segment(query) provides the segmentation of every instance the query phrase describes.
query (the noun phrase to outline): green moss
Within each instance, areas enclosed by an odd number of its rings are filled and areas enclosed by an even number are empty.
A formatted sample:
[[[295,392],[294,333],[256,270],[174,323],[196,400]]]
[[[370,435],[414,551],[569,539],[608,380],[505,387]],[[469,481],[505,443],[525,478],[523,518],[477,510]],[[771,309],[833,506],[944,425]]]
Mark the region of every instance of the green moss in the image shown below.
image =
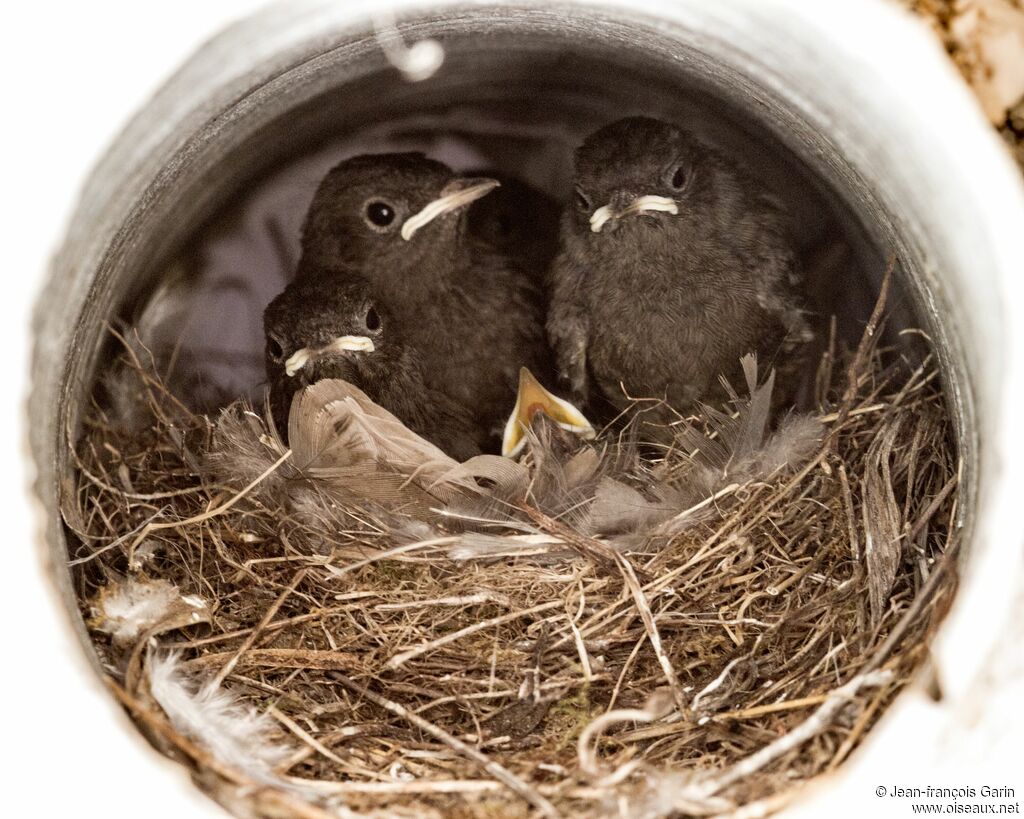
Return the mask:
[[[559,737],[554,749],[560,751],[575,743],[584,727],[600,712],[601,707],[591,701],[589,686],[585,684],[574,696],[564,698],[553,705],[549,711],[546,720],[546,733]]]

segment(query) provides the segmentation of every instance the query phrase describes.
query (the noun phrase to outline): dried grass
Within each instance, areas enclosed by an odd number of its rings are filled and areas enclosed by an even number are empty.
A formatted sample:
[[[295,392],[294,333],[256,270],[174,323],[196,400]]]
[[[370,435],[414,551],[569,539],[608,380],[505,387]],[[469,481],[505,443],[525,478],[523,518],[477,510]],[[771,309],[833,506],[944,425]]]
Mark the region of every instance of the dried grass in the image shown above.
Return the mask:
[[[396,533],[394,513],[333,503],[298,515],[286,500],[303,478],[276,468],[258,479],[215,480],[201,468],[215,425],[162,394],[159,380],[139,364],[135,412],[151,416],[142,430],[127,427],[96,404],[77,448],[81,471],[64,504],[78,593],[85,611],[126,576],[164,581],[210,605],[209,625],[172,619],[127,648],[95,632],[112,688],[158,747],[190,764],[201,784],[233,810],[276,816],[386,815],[390,816],[665,815],[674,810],[713,815],[754,800],[776,810],[800,784],[839,765],[927,657],[929,639],[954,591],[958,463],[939,382],[931,359],[912,366],[875,346],[873,331],[854,355],[831,350],[822,361],[817,399],[827,438],[802,469],[728,486],[690,524],[645,551],[620,551],[571,530],[571,516],[529,515],[536,528],[574,548],[544,555],[454,562],[448,553],[454,537],[417,539],[415,526]],[[172,650],[181,653],[180,671],[222,689],[275,720],[292,751],[269,782],[256,782],[174,729],[148,692],[145,661]],[[259,431],[262,419],[236,411],[234,417]]]

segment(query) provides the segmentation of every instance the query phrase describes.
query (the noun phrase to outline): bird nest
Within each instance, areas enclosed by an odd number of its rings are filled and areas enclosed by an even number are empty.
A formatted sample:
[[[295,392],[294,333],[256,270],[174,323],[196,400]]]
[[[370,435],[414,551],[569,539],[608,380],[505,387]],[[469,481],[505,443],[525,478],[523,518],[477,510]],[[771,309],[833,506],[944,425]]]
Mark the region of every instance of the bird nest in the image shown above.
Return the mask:
[[[203,788],[241,816],[554,816],[720,814],[759,799],[768,811],[844,760],[925,660],[930,638],[955,589],[958,459],[934,361],[878,347],[878,310],[858,349],[845,351],[833,342],[817,370],[816,412],[764,428],[770,382],[749,384],[746,397],[678,421],[659,447],[636,445],[635,423],[580,449],[538,430],[517,469],[521,492],[496,498],[505,476],[497,469],[468,502],[464,486],[443,497],[419,477],[377,461],[351,472],[319,473],[282,445],[260,412],[235,403],[215,418],[190,413],[129,344],[119,401],[94,402],[76,450],[77,480],[64,499],[74,580],[110,688],[158,749],[188,765]],[[359,493],[361,474],[371,486],[383,473],[398,494],[412,487],[434,500],[401,506]]]

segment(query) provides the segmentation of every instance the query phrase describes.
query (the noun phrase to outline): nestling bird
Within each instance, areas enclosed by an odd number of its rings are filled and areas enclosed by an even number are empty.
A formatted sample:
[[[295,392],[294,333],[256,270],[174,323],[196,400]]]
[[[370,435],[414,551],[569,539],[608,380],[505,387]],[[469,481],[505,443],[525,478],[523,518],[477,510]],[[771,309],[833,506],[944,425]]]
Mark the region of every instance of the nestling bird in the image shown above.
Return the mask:
[[[558,249],[561,206],[555,199],[516,178],[505,175],[497,175],[500,186],[470,206],[467,213],[467,226],[470,233],[498,249],[521,275],[538,284],[546,291],[548,274]]]
[[[542,281],[530,264],[516,262],[509,243],[499,242],[484,226],[470,229],[469,206],[499,185],[496,180],[460,177],[443,164],[412,153],[361,156],[346,160],[332,170],[321,183],[306,218],[297,280],[327,275],[342,283],[357,277],[371,281],[379,302],[402,328],[403,341],[419,360],[426,387],[469,412],[482,432],[493,436],[495,449],[505,419],[514,399],[519,368],[526,365],[543,380],[552,377],[551,360],[543,329]]]
[[[428,383],[417,350],[405,341],[403,323],[395,321],[385,306],[375,299],[370,285],[355,278],[341,281],[332,276],[308,275],[291,283],[267,308],[264,315],[266,343],[265,356],[272,414],[279,433],[286,436],[289,410],[294,395],[300,388],[324,379],[342,379],[358,387],[412,429],[460,461],[480,453],[488,441],[488,431],[481,427],[468,409]]]
[[[780,210],[738,166],[682,128],[650,118],[633,117],[614,122],[591,135],[576,152],[574,200],[563,216],[560,250],[552,270],[553,289],[547,324],[559,371],[578,402],[603,398],[619,411],[631,404],[628,397],[664,399],[673,409],[684,410],[697,401],[721,397],[720,376],[742,384],[741,357],[750,351],[777,368],[783,393],[791,390],[800,351],[812,337],[797,292],[799,277],[797,259]]]
[[[516,402],[503,430],[502,443],[502,454],[508,457],[515,457],[525,446],[528,439],[528,432],[532,427],[539,413],[551,419],[553,429],[571,433],[585,440],[594,439],[596,432],[588,419],[572,404],[547,390],[526,367],[520,369]]]

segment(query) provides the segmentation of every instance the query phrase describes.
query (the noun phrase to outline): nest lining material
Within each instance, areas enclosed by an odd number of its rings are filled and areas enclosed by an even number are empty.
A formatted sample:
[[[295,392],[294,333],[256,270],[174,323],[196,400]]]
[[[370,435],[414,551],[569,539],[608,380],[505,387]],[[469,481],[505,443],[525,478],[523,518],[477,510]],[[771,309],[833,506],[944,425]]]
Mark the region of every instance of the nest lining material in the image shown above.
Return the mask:
[[[852,354],[830,348],[819,366],[814,446],[789,452],[789,464],[736,471],[737,430],[764,402],[764,384],[723,413],[710,408],[678,426],[674,447],[642,458],[625,437],[604,436],[601,474],[649,503],[653,476],[705,475],[703,500],[609,537],[588,534],[581,511],[599,495],[592,480],[582,498],[565,492],[568,457],[553,457],[557,441],[534,439],[522,467],[531,477],[526,493],[483,514],[438,514],[438,503],[395,508],[349,491],[331,476],[299,468],[259,415],[238,402],[215,419],[189,413],[129,348],[128,367],[136,418],[149,414],[144,428],[126,424],[96,403],[77,449],[78,485],[66,493],[63,513],[74,544],[70,563],[112,689],[159,748],[189,764],[203,787],[237,814],[262,816],[713,815],[758,800],[766,812],[788,802],[803,783],[841,763],[926,658],[928,639],[951,600],[955,579],[958,462],[932,358],[913,365],[877,347],[879,310]],[[395,472],[363,465],[356,476]],[[542,490],[553,473],[561,491]],[[771,448],[763,429],[755,445]]]

